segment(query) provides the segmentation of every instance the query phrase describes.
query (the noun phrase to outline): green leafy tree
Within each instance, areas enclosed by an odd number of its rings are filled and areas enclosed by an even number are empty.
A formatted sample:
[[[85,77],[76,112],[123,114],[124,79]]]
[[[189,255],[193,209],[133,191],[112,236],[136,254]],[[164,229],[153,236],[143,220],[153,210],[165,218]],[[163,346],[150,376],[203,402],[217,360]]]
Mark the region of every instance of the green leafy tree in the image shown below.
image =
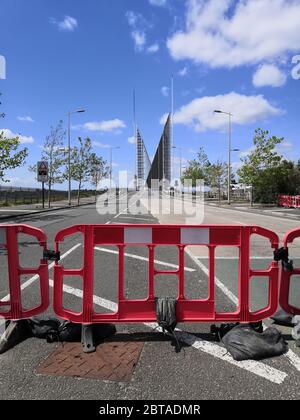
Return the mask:
[[[210,163],[208,157],[203,148],[200,148],[200,149],[197,155],[197,158],[193,160],[188,162],[188,165],[183,174],[182,178],[182,182],[184,182],[184,180],[191,180],[192,182],[192,186],[196,188],[196,184],[197,180],[204,180],[206,183],[208,179],[208,168],[210,167]]]
[[[66,132],[63,126],[63,121],[59,121],[56,127],[51,126],[50,133],[46,138],[43,146],[41,160],[48,162],[48,206],[50,209],[51,203],[51,193],[53,185],[57,184],[61,184],[65,181],[64,172],[64,166],[66,162],[66,150],[64,146],[64,142],[66,134]],[[28,168],[32,171],[37,172],[37,166],[35,165]]]
[[[109,174],[109,167],[107,166],[107,162],[101,157],[99,157],[95,155],[93,158],[91,173],[91,184],[94,186],[95,190],[95,202],[97,199],[97,195],[98,187],[102,179],[105,179]]]
[[[25,160],[28,155],[28,149],[26,148],[19,150],[20,142],[18,137],[14,138],[9,138],[5,137],[3,130],[0,134],[0,181],[5,182],[10,182],[5,178],[5,174],[7,170],[14,169],[24,164]]]
[[[211,188],[213,188],[217,189],[218,193],[218,199],[221,203],[222,191],[228,183],[228,165],[220,160],[219,160],[215,163],[210,165],[208,169],[208,183]]]
[[[255,201],[265,202],[276,201],[276,196],[279,192],[275,181],[287,176],[287,166],[282,164],[283,158],[276,149],[278,145],[282,143],[285,139],[274,136],[269,137],[269,132],[261,129],[257,129],[253,140],[254,146],[245,158],[242,158],[242,166],[237,173],[241,183],[252,186],[254,194]]]
[[[77,202],[80,204],[80,197],[82,188],[84,183],[90,181],[94,182],[94,186],[96,183],[96,190],[101,179],[104,175],[106,171],[106,163],[103,159],[92,152],[92,143],[89,138],[83,139],[79,136],[79,147],[74,147],[72,151],[71,162],[71,175],[74,180],[78,182]]]

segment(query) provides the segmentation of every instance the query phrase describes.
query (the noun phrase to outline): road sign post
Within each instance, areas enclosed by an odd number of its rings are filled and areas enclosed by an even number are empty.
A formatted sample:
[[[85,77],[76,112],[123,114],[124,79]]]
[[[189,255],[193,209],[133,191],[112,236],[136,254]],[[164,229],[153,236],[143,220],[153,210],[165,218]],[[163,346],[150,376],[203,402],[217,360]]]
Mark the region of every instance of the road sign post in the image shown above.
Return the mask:
[[[49,179],[49,169],[48,162],[44,161],[40,161],[37,165],[37,181],[42,183],[42,204],[43,210],[45,207],[45,190],[44,186],[46,182],[47,183]]]

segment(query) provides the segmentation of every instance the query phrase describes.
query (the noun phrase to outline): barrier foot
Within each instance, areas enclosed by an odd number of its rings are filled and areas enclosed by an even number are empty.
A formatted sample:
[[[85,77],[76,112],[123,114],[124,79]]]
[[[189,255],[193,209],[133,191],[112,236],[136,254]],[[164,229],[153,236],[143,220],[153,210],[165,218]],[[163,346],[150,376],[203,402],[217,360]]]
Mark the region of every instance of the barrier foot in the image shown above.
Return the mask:
[[[96,348],[94,344],[93,335],[93,325],[82,325],[81,340],[81,341],[83,348],[84,353],[91,353],[96,351]]]

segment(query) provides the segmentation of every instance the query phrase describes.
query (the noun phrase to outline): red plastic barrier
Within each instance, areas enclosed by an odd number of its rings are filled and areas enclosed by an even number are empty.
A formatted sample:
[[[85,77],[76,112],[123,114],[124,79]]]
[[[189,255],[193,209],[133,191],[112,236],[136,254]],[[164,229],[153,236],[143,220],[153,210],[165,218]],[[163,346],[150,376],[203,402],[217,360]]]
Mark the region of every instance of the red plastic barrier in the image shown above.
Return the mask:
[[[280,300],[280,304],[283,309],[287,312],[294,315],[300,315],[300,299],[299,302],[299,306],[297,307],[293,306],[290,302],[291,288],[291,284],[293,276],[300,275],[300,268],[294,268],[292,272],[285,271],[282,267],[281,273],[281,277]],[[285,235],[284,242],[284,247],[287,249],[289,245],[293,243],[296,239],[300,237],[300,229],[296,229],[289,232]]]
[[[55,236],[56,252],[58,252],[60,243],[68,237],[80,233],[84,235],[84,263],[81,269],[66,269],[57,262],[54,268],[54,311],[60,317],[73,322],[86,324],[95,323],[121,323],[152,322],[156,321],[154,294],[155,276],[160,275],[177,275],[179,280],[177,304],[177,312],[178,322],[256,322],[269,317],[274,314],[278,306],[279,287],[278,283],[279,273],[278,263],[273,260],[268,270],[251,270],[250,263],[250,241],[251,235],[255,234],[270,240],[270,245],[274,250],[278,249],[279,241],[278,237],[275,233],[260,227],[228,226],[176,226],[154,225],[81,225],[62,230]],[[111,314],[103,314],[95,313],[93,303],[94,277],[94,247],[98,245],[113,245],[119,247],[118,311]],[[234,246],[239,248],[238,308],[236,312],[230,313],[217,313],[215,307],[215,251],[218,246]],[[198,245],[207,247],[209,251],[209,295],[207,300],[190,300],[185,297],[185,275],[184,266],[185,248],[190,245]],[[124,254],[127,246],[141,246],[147,247],[149,256],[148,271],[148,298],[144,300],[127,300],[124,295]],[[64,308],[63,302],[64,291],[63,287],[64,277],[79,276],[83,281],[83,308],[82,312],[77,313]],[[250,287],[251,277],[269,277],[269,301],[267,307],[255,313],[250,311]],[[155,248],[160,245],[169,246],[177,246],[179,253],[178,270],[162,271],[155,269],[154,258]]]
[[[279,195],[278,200],[278,204],[280,207],[291,208],[300,208],[300,196],[281,195]]]
[[[49,293],[48,262],[42,259],[38,268],[24,268],[20,266],[18,243],[18,235],[22,233],[34,237],[46,251],[47,247],[45,234],[42,230],[23,225],[0,225],[0,249],[4,251],[7,255],[8,273],[9,297],[5,300],[0,300],[0,315],[6,319],[11,320],[19,320],[28,318],[42,313],[49,307]],[[21,291],[21,275],[26,275],[39,276],[40,282],[40,289],[41,303],[39,306],[24,310],[22,306]],[[2,309],[7,308],[6,311]]]

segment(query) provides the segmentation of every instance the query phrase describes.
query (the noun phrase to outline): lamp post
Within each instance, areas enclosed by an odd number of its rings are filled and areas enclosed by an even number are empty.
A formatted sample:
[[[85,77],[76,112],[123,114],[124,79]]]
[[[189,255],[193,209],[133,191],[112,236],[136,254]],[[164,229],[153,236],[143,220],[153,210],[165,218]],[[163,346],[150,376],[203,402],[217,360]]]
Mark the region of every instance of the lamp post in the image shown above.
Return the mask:
[[[83,109],[78,109],[80,110],[72,111],[68,112],[68,205],[71,206],[71,115],[78,113],[83,113],[86,111]]]
[[[119,146],[115,147],[112,147],[111,145],[110,150],[110,192],[112,188],[112,179],[113,167],[112,169],[113,161],[113,150],[121,149],[120,148]]]
[[[229,130],[228,149],[228,205],[232,204],[231,203],[231,156],[232,148],[231,150],[232,136],[232,119],[233,115],[232,113],[219,110],[215,110],[214,112],[220,114],[224,114],[228,116],[229,118]]]

